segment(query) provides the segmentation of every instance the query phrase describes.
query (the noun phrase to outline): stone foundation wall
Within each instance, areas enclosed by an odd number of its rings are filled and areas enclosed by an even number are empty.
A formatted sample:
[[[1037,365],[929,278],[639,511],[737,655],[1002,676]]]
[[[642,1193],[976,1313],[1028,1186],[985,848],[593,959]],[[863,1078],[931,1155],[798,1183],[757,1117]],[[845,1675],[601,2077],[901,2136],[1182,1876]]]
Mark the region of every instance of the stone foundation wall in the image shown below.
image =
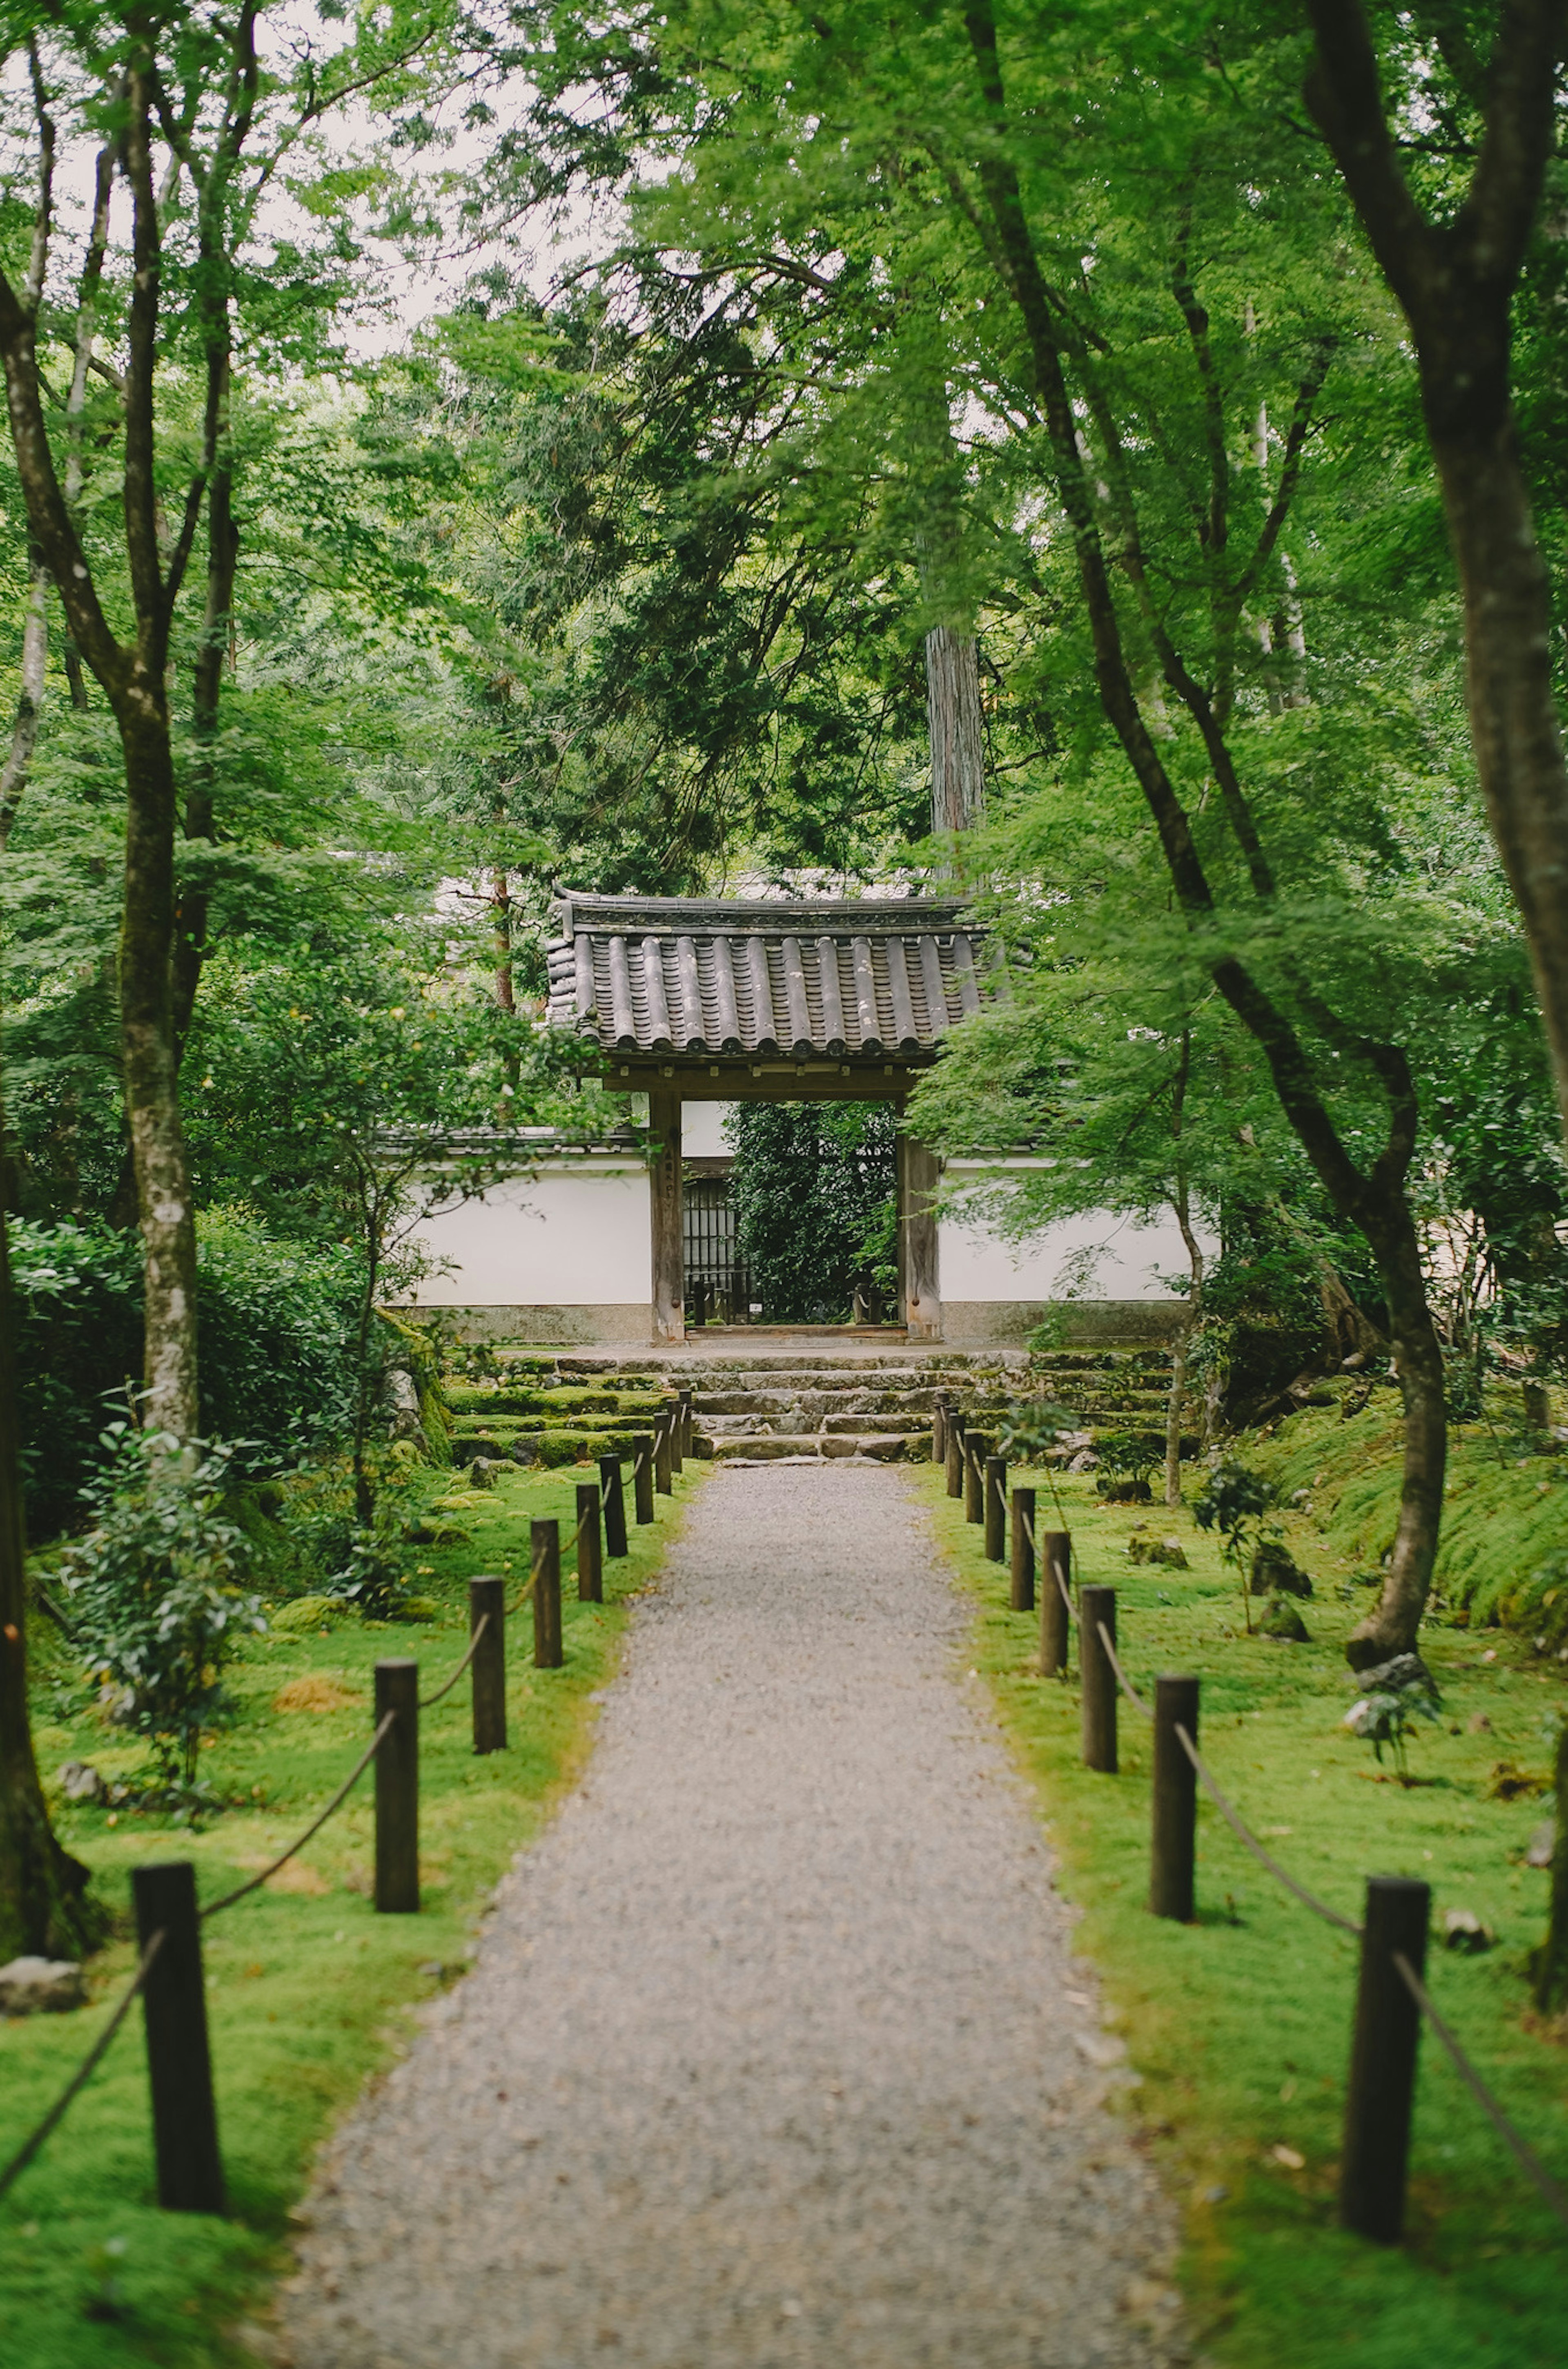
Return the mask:
[[[943,1301],[943,1341],[955,1348],[1023,1344],[1033,1331],[1054,1315],[1060,1320],[1060,1346],[1080,1348],[1163,1345],[1174,1337],[1186,1313],[1185,1302],[1173,1299],[1038,1301]]]
[[[652,1334],[651,1308],[646,1304],[630,1303],[467,1305],[414,1306],[406,1312],[418,1322],[439,1319],[443,1328],[465,1344],[504,1340],[547,1345],[649,1345]]]

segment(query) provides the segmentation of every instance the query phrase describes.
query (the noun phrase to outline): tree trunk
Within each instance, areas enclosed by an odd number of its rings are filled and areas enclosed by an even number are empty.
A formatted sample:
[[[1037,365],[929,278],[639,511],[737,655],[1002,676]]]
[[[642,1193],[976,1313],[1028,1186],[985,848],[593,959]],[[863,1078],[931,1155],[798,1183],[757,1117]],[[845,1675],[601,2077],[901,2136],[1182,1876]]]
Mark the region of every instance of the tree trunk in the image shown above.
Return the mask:
[[[99,1935],[100,1922],[86,1894],[87,1870],[63,1851],[53,1835],[40,1785],[30,1732],[27,1689],[25,1537],[15,1398],[13,1308],[4,1215],[0,1212],[0,1963],[20,1953],[79,1958]]]
[[[1510,418],[1483,446],[1437,432],[1428,404],[1429,429],[1463,595],[1470,727],[1489,820],[1523,923],[1547,1038],[1564,1137],[1568,1139],[1568,772],[1552,689],[1551,658],[1553,626],[1549,577],[1538,543]]]
[[[1281,1108],[1339,1214],[1359,1227],[1375,1253],[1398,1356],[1407,1422],[1401,1508],[1391,1566],[1379,1606],[1346,1642],[1346,1657],[1358,1668],[1413,1647],[1430,1586],[1439,1530],[1446,1456],[1446,1413],[1441,1352],[1426,1303],[1414,1222],[1403,1187],[1418,1133],[1419,1110],[1406,1056],[1394,1045],[1351,1039],[1376,1076],[1389,1104],[1389,1140],[1368,1173],[1353,1160],[1317,1083],[1311,1054],[1288,1016],[1233,951],[1204,956],[1211,981],[1265,1055]],[[996,146],[979,167],[1005,282],[1020,312],[1056,468],[1057,485],[1072,532],[1102,704],[1146,799],[1177,900],[1191,925],[1209,932],[1219,909],[1189,817],[1139,707],[1089,484],[1058,326],[1026,215],[1019,177],[1003,144],[1011,137],[991,0],[969,0],[965,18]],[[1226,809],[1261,906],[1273,901],[1274,881],[1212,704],[1196,695],[1189,703],[1225,793]],[[1308,1009],[1331,1039],[1352,1036],[1322,998],[1308,990]],[[1167,679],[1185,673],[1173,647],[1165,659]]]
[[[1165,1505],[1172,1508],[1181,1505],[1183,1496],[1181,1479],[1181,1428],[1186,1385],[1187,1346],[1193,1322],[1190,1318],[1177,1333],[1172,1353],[1172,1370],[1167,1412],[1165,1448]]]
[[[1316,49],[1304,96],[1335,157],[1375,256],[1413,332],[1423,405],[1463,597],[1471,738],[1489,818],[1528,939],[1565,1140],[1568,1137],[1568,773],[1551,684],[1552,607],[1517,448],[1511,394],[1515,300],[1554,150],[1564,37],[1562,0],[1516,0],[1496,14],[1489,62],[1437,40],[1443,60],[1483,120],[1466,188],[1448,191],[1443,220],[1431,219],[1405,177],[1368,16],[1360,0],[1307,0]]]
[[[124,1084],[145,1265],[143,1422],[185,1441],[198,1431],[195,1223],[189,1166],[179,1106],[170,952],[174,910],[174,828],[176,795],[166,696],[161,674],[138,666],[124,699],[117,704],[127,782],[126,898],[120,943],[120,988]]]
[[[1391,1561],[1378,1606],[1352,1631],[1345,1651],[1353,1668],[1363,1669],[1415,1648],[1440,1535],[1447,1449],[1447,1411],[1443,1356],[1426,1299],[1416,1226],[1402,1189],[1384,1194],[1381,1206],[1365,1206],[1356,1220],[1373,1250],[1391,1320],[1391,1343],[1403,1404],[1405,1436],[1399,1518]]]
[[[932,774],[931,807],[933,833],[943,834],[967,830],[982,818],[984,808],[984,745],[976,638],[944,624],[934,627],[925,637],[925,650]]]
[[[0,851],[6,846],[27,782],[39,730],[44,688],[48,632],[47,615],[48,573],[35,549],[29,562],[30,581],[23,639],[21,678],[11,747],[0,773]]]
[[[225,457],[214,467],[208,489],[208,572],[202,637],[194,670],[192,715],[197,749],[185,818],[185,841],[212,842],[215,835],[216,770],[212,747],[218,729],[223,670],[231,625],[239,539],[232,512],[233,478]],[[209,900],[205,887],[189,882],[181,894],[176,913],[173,946],[173,1020],[177,1061],[183,1059],[207,948]],[[220,366],[223,391],[220,400],[222,451],[227,449],[229,367],[226,355]]]
[[[1552,1859],[1549,1928],[1544,1941],[1531,1956],[1530,1968],[1535,2004],[1542,2013],[1558,2013],[1568,2007],[1568,1722],[1558,1732],[1555,1769],[1556,1831]]]

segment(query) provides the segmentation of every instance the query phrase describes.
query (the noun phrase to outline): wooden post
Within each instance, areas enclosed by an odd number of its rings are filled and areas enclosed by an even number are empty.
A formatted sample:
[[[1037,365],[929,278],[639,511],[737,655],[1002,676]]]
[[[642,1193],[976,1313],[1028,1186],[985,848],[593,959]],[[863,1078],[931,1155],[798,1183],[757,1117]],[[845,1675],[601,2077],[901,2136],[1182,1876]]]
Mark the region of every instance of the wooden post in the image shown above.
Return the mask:
[[[945,1463],[945,1400],[944,1394],[937,1392],[933,1401],[932,1434],[932,1461],[939,1466]]]
[[[1183,1726],[1196,1749],[1198,1738],[1200,1680],[1195,1676],[1162,1674],[1155,1678],[1151,1829],[1150,1910],[1155,1916],[1181,1922],[1193,1922],[1195,1908],[1196,1772],[1175,1731]]]
[[[533,1589],[534,1665],[539,1668],[556,1668],[563,1665],[559,1521],[549,1519],[532,1522],[532,1565],[537,1574]]]
[[[226,2203],[213,2095],[194,1865],[188,1861],[145,1863],[131,1871],[138,1942],[143,1952],[155,1932],[164,1937],[143,1985],[143,2006],[152,2103],[158,2201],[166,2210],[223,2214]]]
[[[1392,1961],[1396,1951],[1403,1954],[1419,1978],[1424,1975],[1431,1891],[1425,1882],[1400,1877],[1373,1877],[1368,1880],[1341,2170],[1340,2219],[1345,2227],[1381,2243],[1397,2244],[1402,2233],[1408,2155],[1421,2012]]]
[[[600,1489],[596,1482],[577,1486],[578,1539],[578,1594],[579,1602],[601,1603],[603,1599]]]
[[[938,1263],[938,1230],[935,1204],[941,1180],[937,1156],[925,1145],[901,1135],[898,1139],[898,1177],[905,1320],[910,1340],[939,1341],[943,1335]]]
[[[654,1483],[658,1494],[672,1494],[673,1457],[671,1438],[673,1421],[670,1408],[666,1405],[656,1418],[654,1436]]]
[[[967,1428],[964,1439],[966,1467],[964,1497],[966,1520],[979,1526],[984,1519],[985,1461],[990,1452],[992,1443],[986,1434]]]
[[[680,1094],[671,1088],[659,1088],[649,1093],[649,1126],[655,1143],[650,1173],[653,1335],[656,1343],[679,1344],[685,1338],[682,1219],[681,1110]]]
[[[685,1424],[685,1412],[680,1396],[676,1395],[668,1402],[667,1421],[671,1472],[678,1475],[683,1471],[684,1452],[683,1446]]]
[[[604,1522],[604,1535],[606,1553],[613,1558],[625,1556],[629,1552],[622,1471],[622,1460],[619,1454],[601,1456],[599,1460]]]
[[[1047,1531],[1041,1541],[1040,1608],[1041,1611],[1041,1671],[1043,1676],[1058,1676],[1067,1668],[1069,1657],[1069,1609],[1064,1589],[1070,1595],[1070,1533]]]
[[[964,1454],[965,1418],[957,1410],[948,1409],[945,1418],[945,1448],[946,1489],[949,1498],[961,1498],[964,1493],[965,1460]]]
[[[655,1450],[653,1435],[634,1435],[630,1443],[633,1458],[633,1483],[635,1519],[640,1525],[651,1524],[655,1518],[654,1493],[655,1487]]]
[[[984,1467],[984,1551],[988,1560],[1001,1563],[1006,1558],[1007,1506],[1007,1460],[1000,1455],[988,1454]]]
[[[471,1665],[474,1749],[478,1756],[507,1748],[507,1722],[505,1650],[506,1584],[502,1577],[485,1575],[472,1578],[469,1583],[470,1636],[477,1630],[481,1619],[486,1619],[486,1630],[476,1647]]]
[[[682,1387],[679,1392],[681,1413],[680,1443],[681,1459],[692,1456],[693,1423],[693,1389]]]
[[[1102,1623],[1115,1645],[1116,1590],[1104,1586],[1081,1586],[1079,1596],[1080,1665],[1082,1694],[1082,1752],[1084,1766],[1103,1773],[1117,1773],[1117,1688],[1114,1671],[1099,1633]]]
[[[1036,1491],[1032,1488],[1014,1488],[1012,1494],[1011,1585],[1011,1608],[1019,1611],[1033,1610],[1036,1603],[1036,1555],[1033,1535],[1036,1515]]]
[[[419,1909],[418,1831],[418,1665],[411,1657],[378,1661],[374,1666],[374,1716],[378,1725],[389,1711],[396,1715],[377,1753],[374,1767],[375,1845],[374,1906],[381,1913],[414,1913]]]

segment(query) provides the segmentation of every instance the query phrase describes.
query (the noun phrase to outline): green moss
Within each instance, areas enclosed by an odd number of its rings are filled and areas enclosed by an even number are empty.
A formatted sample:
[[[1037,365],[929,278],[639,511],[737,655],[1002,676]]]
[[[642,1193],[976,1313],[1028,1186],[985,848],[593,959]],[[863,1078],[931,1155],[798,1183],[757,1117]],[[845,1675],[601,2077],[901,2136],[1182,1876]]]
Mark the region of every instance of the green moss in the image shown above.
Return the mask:
[[[231,2332],[281,2262],[287,2212],[303,2189],[314,2146],[372,2072],[412,2037],[416,2008],[461,1973],[486,1896],[580,1765],[592,1733],[589,1698],[612,1670],[628,1594],[647,1585],[672,1540],[670,1501],[653,1528],[631,1528],[631,1556],[605,1562],[605,1605],[575,1601],[574,1481],[518,1471],[464,1505],[471,1544],[408,1549],[408,1578],[440,1608],[427,1625],[281,1625],[247,1646],[234,1673],[238,1715],[204,1757],[204,1776],[222,1796],[243,1802],[194,1835],[161,1819],[55,1804],[63,1841],[88,1862],[122,1936],[92,1967],[93,2005],[80,2013],[0,2025],[0,2161],[38,2121],[82,2055],[130,1972],[129,1870],[141,1860],[191,1856],[209,1899],[261,1864],[308,1821],[364,1744],[377,1658],[415,1654],[433,1678],[464,1651],[467,1576],[484,1570],[527,1578],[531,1518],[556,1516],[566,1542],[565,1669],[534,1671],[527,1613],[509,1628],[509,1750],[475,1760],[464,1685],[421,1722],[422,1912],[417,1917],[377,1917],[369,1897],[374,1814],[369,1777],[281,1880],[212,1922],[205,1947],[221,2134],[233,2211],[224,2222],[163,2214],[155,2206],[142,2037],[133,2019],[43,2152],[0,2206],[0,2354],[8,2369],[212,2369],[247,2357]],[[40,1758],[47,1777],[71,1757],[121,1775],[138,1753],[118,1732],[62,1715],[52,1670],[43,1662],[34,1699]],[[124,2239],[122,2317],[88,2318],[110,2239]],[[427,1474],[431,1497],[451,1480]]]
[[[1085,1909],[1078,1942],[1098,1963],[1142,2083],[1129,2101],[1185,2219],[1182,2273],[1204,2359],[1230,2369],[1556,2369],[1568,2348],[1562,2235],[1437,2050],[1424,2043],[1413,2157],[1410,2244],[1390,2251],[1351,2238],[1336,2227],[1334,2188],[1355,1974],[1355,1944],[1310,1916],[1255,1864],[1206,1802],[1199,1812],[1199,1921],[1183,1928],[1148,1915],[1149,1743],[1143,1724],[1123,1705],[1121,1776],[1093,1776],[1080,1763],[1077,1686],[1037,1677],[1036,1617],[1010,1613],[1003,1570],[982,1560],[977,1532],[926,1473],[937,1528],[978,1607],[972,1652],[1041,1804],[1065,1892]],[[1201,1674],[1205,1756],[1247,1820],[1302,1880],[1344,1914],[1358,1914],[1365,1877],[1375,1871],[1422,1873],[1433,1882],[1435,1910],[1469,1906],[1501,1937],[1497,1950],[1476,1959],[1433,1954],[1433,1992],[1505,2108],[1561,2178],[1567,2173],[1568,2050],[1530,2027],[1523,1960],[1545,1924],[1547,1876],[1521,1863],[1540,1805],[1487,1799],[1489,1768],[1504,1755],[1545,1770],[1544,1717],[1564,1700],[1558,1676],[1505,1637],[1484,1664],[1482,1640],[1438,1627],[1423,1643],[1445,1689],[1445,1724],[1413,1746],[1413,1788],[1380,1781],[1370,1754],[1341,1724],[1354,1693],[1342,1642],[1363,1601],[1339,1598],[1352,1560],[1299,1516],[1288,1521],[1290,1551],[1318,1580],[1308,1646],[1245,1637],[1235,1583],[1185,1512],[1157,1516],[1185,1544],[1189,1572],[1130,1565],[1126,1545],[1140,1509],[1098,1506],[1082,1482],[1060,1482],[1082,1579],[1116,1585],[1122,1655],[1141,1689],[1163,1668]],[[1299,2173],[1273,2155],[1279,2146],[1306,2159]]]
[[[1436,1613],[1461,1612],[1471,1625],[1502,1623],[1545,1635],[1551,1650],[1568,1641],[1568,1454],[1542,1453],[1537,1442],[1507,1425],[1514,1410],[1498,1405],[1493,1425],[1452,1425],[1443,1528],[1436,1572]],[[1291,1417],[1270,1437],[1247,1444],[1245,1457],[1269,1474],[1286,1498],[1303,1491],[1310,1508],[1307,1534],[1337,1560],[1374,1572],[1392,1544],[1397,1520],[1403,1437],[1396,1391],[1379,1387],[1363,1411],[1345,1420],[1337,1405]]]

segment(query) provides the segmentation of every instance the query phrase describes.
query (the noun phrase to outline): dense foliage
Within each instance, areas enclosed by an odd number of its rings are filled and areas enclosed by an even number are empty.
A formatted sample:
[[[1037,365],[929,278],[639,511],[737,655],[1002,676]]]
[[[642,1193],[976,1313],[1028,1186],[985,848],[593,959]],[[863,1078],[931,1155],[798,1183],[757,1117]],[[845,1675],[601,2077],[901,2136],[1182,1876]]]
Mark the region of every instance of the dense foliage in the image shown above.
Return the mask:
[[[734,1156],[730,1188],[736,1213],[738,1243],[766,1322],[836,1323],[851,1321],[858,1299],[864,1321],[889,1321],[897,1285],[895,1230],[893,1116],[884,1104],[737,1104],[726,1124]]]

